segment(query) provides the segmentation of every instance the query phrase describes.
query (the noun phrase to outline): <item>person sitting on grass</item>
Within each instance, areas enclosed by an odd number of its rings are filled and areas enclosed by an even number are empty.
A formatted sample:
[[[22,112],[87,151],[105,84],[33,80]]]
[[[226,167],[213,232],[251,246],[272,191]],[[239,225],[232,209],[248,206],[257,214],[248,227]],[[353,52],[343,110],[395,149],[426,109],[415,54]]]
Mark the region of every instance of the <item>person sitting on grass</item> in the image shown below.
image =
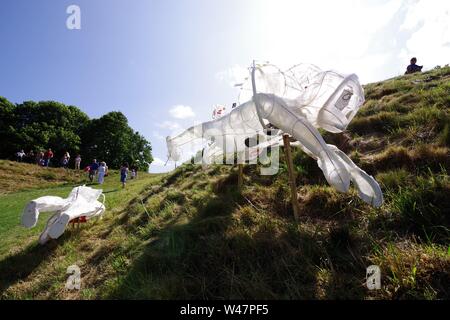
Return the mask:
[[[416,65],[417,60],[414,56],[410,61],[410,65],[408,67],[407,65],[407,69],[405,73],[406,74],[413,74],[411,73],[421,72],[421,71],[423,67],[424,66],[420,66]]]
[[[129,170],[129,166],[127,162],[125,162],[120,169],[120,180],[122,184],[122,187],[125,188],[126,184],[127,177]]]

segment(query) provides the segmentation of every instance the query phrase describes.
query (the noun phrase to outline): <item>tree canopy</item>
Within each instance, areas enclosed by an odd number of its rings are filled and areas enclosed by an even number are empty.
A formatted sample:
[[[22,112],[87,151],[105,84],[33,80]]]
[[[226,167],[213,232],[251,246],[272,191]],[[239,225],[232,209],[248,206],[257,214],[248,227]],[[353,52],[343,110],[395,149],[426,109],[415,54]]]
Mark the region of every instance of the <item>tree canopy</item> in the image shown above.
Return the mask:
[[[136,166],[141,170],[147,170],[149,164],[153,161],[151,144],[144,137],[129,126],[128,121],[124,114],[120,112],[110,112],[97,119],[91,119],[76,106],[67,106],[61,103],[53,101],[43,101],[39,102],[27,101],[20,104],[13,104],[4,97],[0,97],[0,158],[12,158],[17,151],[24,149],[26,153],[31,150],[35,152],[51,148],[55,155],[55,159],[59,160],[67,150],[72,155],[81,154],[85,166],[94,159],[105,161],[111,168],[118,168],[124,161]]]

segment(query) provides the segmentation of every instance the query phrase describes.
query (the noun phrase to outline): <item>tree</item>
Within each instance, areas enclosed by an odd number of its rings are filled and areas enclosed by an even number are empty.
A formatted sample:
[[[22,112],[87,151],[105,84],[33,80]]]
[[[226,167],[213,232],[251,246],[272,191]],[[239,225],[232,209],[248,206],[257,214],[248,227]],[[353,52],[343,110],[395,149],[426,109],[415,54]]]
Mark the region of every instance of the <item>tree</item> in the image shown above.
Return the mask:
[[[95,158],[106,162],[112,168],[118,168],[125,161],[137,166],[141,170],[148,170],[148,166],[153,159],[151,153],[151,145],[143,136],[129,127],[127,118],[120,112],[111,112],[98,119],[90,120],[88,116],[75,106],[67,106],[61,103],[52,101],[33,102],[29,101],[16,105],[11,103],[6,99],[0,96],[0,158],[13,158],[15,153],[20,149],[38,151],[50,148],[54,151],[55,159],[59,160],[67,150],[71,154],[81,153],[86,164]]]
[[[109,166],[117,168],[121,166],[124,162],[138,166],[140,170],[148,170],[148,164],[153,161],[151,153],[151,146],[149,142],[137,132],[135,132],[129,127],[127,118],[120,112],[110,112],[98,119],[93,119],[87,127],[82,136],[83,144],[82,152],[85,158],[87,157],[89,162],[94,158],[101,161],[105,161]]]
[[[15,146],[11,142],[15,136],[15,130],[13,125],[14,121],[14,110],[15,106],[11,103],[4,97],[0,97],[0,154],[0,158],[8,158],[14,155],[18,150],[15,150]]]
[[[66,106],[60,103],[52,101],[34,102],[28,101],[21,104],[16,105],[13,112],[13,116],[10,120],[10,126],[13,128],[10,143],[15,150],[24,149],[37,151],[52,148],[56,156],[61,156],[67,151],[74,153],[80,151],[81,141],[78,133],[89,123],[89,119],[87,115],[77,108],[72,106]]]

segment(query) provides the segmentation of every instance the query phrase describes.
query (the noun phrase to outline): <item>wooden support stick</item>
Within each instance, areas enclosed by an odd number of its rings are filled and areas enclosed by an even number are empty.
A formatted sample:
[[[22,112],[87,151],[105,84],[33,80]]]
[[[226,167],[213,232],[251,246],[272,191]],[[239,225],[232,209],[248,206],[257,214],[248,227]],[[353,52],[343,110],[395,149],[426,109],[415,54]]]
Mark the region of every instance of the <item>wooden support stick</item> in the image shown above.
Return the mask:
[[[289,139],[289,135],[285,134],[283,136],[284,147],[284,151],[286,156],[286,160],[288,168],[289,176],[289,180],[291,192],[291,200],[294,213],[294,217],[297,222],[298,222],[299,218],[299,212],[300,210],[299,205],[297,199],[297,195],[296,176],[294,170],[293,162],[292,157],[290,143]]]
[[[241,190],[243,185],[243,164],[238,164],[238,190]]]

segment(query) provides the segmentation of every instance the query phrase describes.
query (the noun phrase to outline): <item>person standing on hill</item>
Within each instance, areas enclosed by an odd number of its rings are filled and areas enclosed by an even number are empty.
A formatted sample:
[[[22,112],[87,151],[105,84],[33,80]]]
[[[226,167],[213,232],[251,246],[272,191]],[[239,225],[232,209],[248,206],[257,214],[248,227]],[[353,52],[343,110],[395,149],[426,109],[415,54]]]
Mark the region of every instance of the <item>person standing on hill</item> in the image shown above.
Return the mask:
[[[81,155],[80,157],[79,153],[75,159],[75,170],[79,170],[78,171],[80,170],[81,162]]]
[[[126,182],[129,170],[129,166],[127,162],[125,162],[120,169],[120,180],[122,184],[122,187],[125,188],[126,184]]]
[[[44,157],[44,152],[40,151],[37,151],[36,153],[36,157],[35,159],[36,163],[38,166],[42,166],[42,162]]]
[[[64,156],[67,160],[67,163],[69,163],[70,159],[70,155],[68,151],[66,151]]]
[[[138,165],[136,164],[134,164],[132,168],[132,172],[133,170],[134,172],[133,178],[136,179],[138,178]]]
[[[64,158],[63,156],[61,163],[62,163],[63,168],[67,169],[68,165],[68,159],[64,154]]]
[[[17,162],[22,162],[23,160],[24,155],[25,157],[25,153],[23,149],[22,150],[16,153],[16,158]]]
[[[407,69],[405,73],[406,74],[413,74],[411,73],[421,72],[421,71],[423,67],[424,66],[420,66],[416,65],[417,60],[414,56],[410,61],[410,65],[408,67],[407,65]]]
[[[27,162],[29,163],[33,163],[35,156],[34,152],[35,151],[31,150],[27,153]]]
[[[50,148],[45,152],[44,157],[44,166],[47,167],[49,166],[51,160],[54,156],[54,155],[51,148]]]
[[[92,164],[89,167],[89,178],[92,183],[93,181],[93,180],[97,173],[98,167],[99,169],[99,164],[98,164],[96,159],[94,159]]]

